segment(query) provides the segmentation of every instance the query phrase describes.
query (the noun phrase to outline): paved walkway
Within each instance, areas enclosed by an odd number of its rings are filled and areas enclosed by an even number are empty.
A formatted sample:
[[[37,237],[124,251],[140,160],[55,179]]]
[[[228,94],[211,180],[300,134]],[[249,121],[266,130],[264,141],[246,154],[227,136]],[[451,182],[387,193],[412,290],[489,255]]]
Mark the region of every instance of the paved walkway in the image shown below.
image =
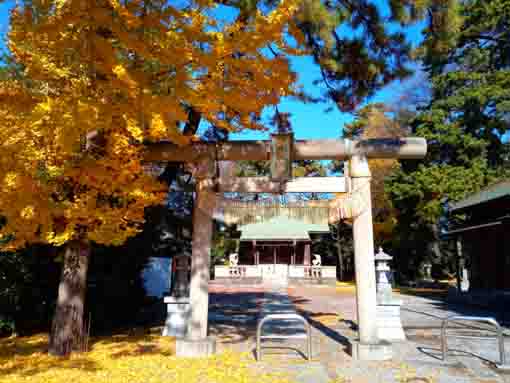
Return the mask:
[[[296,308],[289,298],[285,287],[277,285],[268,285],[265,290],[259,316],[259,320],[268,315],[289,314],[297,314]],[[292,319],[284,319],[286,320],[271,321],[266,323],[263,328],[264,335],[284,335],[296,338],[306,336],[306,329],[304,325],[301,321]],[[282,344],[288,342],[284,341],[275,341],[274,343]]]
[[[262,344],[262,359],[253,367],[264,372],[280,373],[291,378],[293,382],[306,383],[327,383],[333,381],[326,368],[316,357],[312,346],[312,361],[306,361],[307,343],[305,324],[298,320],[280,320],[264,324],[263,334],[274,335],[286,335],[292,339],[278,340],[265,340]],[[265,288],[259,319],[272,314],[298,314],[296,307],[289,297],[286,286],[275,284],[268,284]],[[312,340],[319,335],[313,330]]]
[[[354,290],[323,287],[284,288],[276,286],[226,288],[214,286],[211,291],[211,332],[218,336],[220,351],[227,348],[251,353],[253,357],[253,368],[285,374],[293,382],[311,383],[348,382],[418,382],[451,383],[455,382],[510,383],[510,375],[496,370],[491,362],[499,359],[495,341],[452,340],[450,344],[453,349],[469,351],[469,353],[453,352],[446,362],[441,361],[439,331],[442,318],[453,314],[486,315],[491,313],[469,307],[446,305],[440,296],[426,297],[403,295],[402,319],[408,340],[394,345],[394,359],[388,362],[366,362],[353,360],[348,353],[349,340],[356,338],[356,311]],[[305,351],[307,346],[303,340],[279,342],[273,345],[278,347],[264,350],[262,362],[255,362],[255,331],[258,318],[264,313],[297,312],[307,318],[312,326],[313,360],[308,362],[298,350]],[[267,329],[272,332],[281,330],[295,332],[304,330],[299,324],[292,327],[274,326]],[[507,359],[510,359],[510,337],[506,337]]]

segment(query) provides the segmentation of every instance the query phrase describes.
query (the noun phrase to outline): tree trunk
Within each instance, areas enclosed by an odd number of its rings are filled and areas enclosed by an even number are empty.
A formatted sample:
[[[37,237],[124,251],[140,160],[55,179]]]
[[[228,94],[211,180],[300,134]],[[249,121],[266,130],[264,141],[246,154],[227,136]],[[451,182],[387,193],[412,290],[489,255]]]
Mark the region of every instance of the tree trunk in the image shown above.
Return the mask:
[[[436,260],[440,262],[442,261],[442,254],[440,246],[440,234],[439,225],[436,223],[432,225],[433,239],[434,239],[433,244],[433,253]]]
[[[84,328],[83,324],[84,308],[87,275],[90,253],[90,243],[81,241],[72,241],[65,246],[64,253],[64,259],[58,292],[57,304],[55,313],[53,318],[49,344],[49,353],[54,355],[63,356],[69,355],[73,349],[81,349],[82,340],[84,339]]]
[[[342,232],[341,227],[342,229],[342,223],[340,220],[336,226],[336,243],[338,261],[337,270],[337,276],[340,281],[344,281],[344,256],[342,248],[341,240],[342,240],[341,234]]]
[[[337,274],[340,281],[344,281],[344,263],[342,247],[340,241],[340,239],[337,239],[336,243],[338,260],[338,264],[337,268],[338,272]]]
[[[443,259],[441,250],[440,245],[440,231],[438,223],[434,223],[429,226],[431,231],[432,237],[432,239],[430,243],[430,254],[432,258],[432,265],[436,264],[443,263]]]

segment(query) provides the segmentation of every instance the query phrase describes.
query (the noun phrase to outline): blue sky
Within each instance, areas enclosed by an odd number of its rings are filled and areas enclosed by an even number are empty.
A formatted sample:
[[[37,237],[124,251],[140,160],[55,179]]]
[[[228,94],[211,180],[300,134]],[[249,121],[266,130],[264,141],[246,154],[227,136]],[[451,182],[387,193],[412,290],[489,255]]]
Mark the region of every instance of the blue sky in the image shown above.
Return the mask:
[[[291,114],[290,118],[296,139],[338,138],[341,133],[344,124],[354,121],[351,113],[342,113],[333,104],[306,104],[290,99],[284,99],[278,106],[279,112],[286,112]],[[320,71],[311,57],[295,57],[291,59],[292,69],[298,73],[299,82],[309,94],[320,97],[321,91],[313,82],[321,77]],[[397,102],[407,85],[425,77],[417,64],[414,68],[416,74],[403,82],[395,81],[382,89],[366,102],[383,102],[388,103]],[[424,23],[420,23],[406,28],[406,38],[415,48],[422,40],[421,32]],[[268,139],[268,132],[261,132],[246,131],[231,135],[231,139]],[[384,16],[389,15],[389,9],[387,5],[387,0],[373,0]],[[225,20],[233,20],[236,15],[228,10],[222,9],[218,14]],[[347,35],[353,32],[343,27],[340,34]],[[393,31],[399,26],[393,25],[388,25],[389,30]],[[268,110],[266,120],[273,114],[273,110]],[[324,111],[333,105],[332,111],[326,112]]]
[[[343,125],[352,121],[353,115],[346,113],[342,113],[332,104],[306,104],[290,99],[284,99],[279,106],[280,112],[287,112],[291,114],[291,122],[296,138],[301,139],[335,138],[339,137]],[[315,96],[320,95],[320,90],[312,82],[320,77],[320,72],[310,57],[296,57],[291,60],[292,69],[298,73],[299,83],[303,85],[305,90]],[[368,102],[384,102],[389,103],[396,102],[405,88],[407,83],[413,83],[413,77],[403,83],[396,81],[377,92]],[[14,0],[0,1],[0,35],[4,36],[8,29],[8,22],[9,10],[14,4]],[[407,40],[415,46],[421,41],[421,32],[422,24],[406,29]],[[231,139],[267,139],[269,132],[257,132],[250,131],[232,135]],[[377,4],[384,13],[387,9],[385,0],[376,0]],[[420,69],[416,67],[417,72],[415,76],[421,76]],[[325,113],[326,108],[333,106],[332,111]],[[268,111],[267,116],[271,115],[272,111]]]

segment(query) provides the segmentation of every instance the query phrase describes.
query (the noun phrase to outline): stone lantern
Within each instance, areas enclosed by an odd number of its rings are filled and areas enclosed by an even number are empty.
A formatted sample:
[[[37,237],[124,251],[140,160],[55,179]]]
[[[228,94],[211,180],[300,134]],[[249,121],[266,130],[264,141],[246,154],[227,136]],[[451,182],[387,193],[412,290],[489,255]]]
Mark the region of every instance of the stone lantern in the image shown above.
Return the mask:
[[[402,301],[394,298],[392,291],[392,272],[389,263],[393,257],[385,253],[381,247],[375,256],[376,270],[377,307],[377,324],[378,336],[380,340],[394,341],[405,340],[405,334],[402,327],[400,312]]]
[[[382,248],[379,248],[378,252],[375,256],[376,270],[376,280],[377,298],[378,302],[392,301],[392,272],[389,266],[389,262],[394,258],[389,255],[384,253]]]
[[[167,306],[167,316],[163,330],[162,336],[174,336],[178,338],[182,338],[186,336],[190,313],[189,283],[190,279],[191,263],[191,258],[189,254],[182,254],[174,257],[172,264],[172,272],[173,276],[172,287],[170,296],[164,297],[164,302]]]
[[[428,261],[424,263],[422,267],[423,267],[424,280],[427,281],[433,281],[432,274],[432,264]]]

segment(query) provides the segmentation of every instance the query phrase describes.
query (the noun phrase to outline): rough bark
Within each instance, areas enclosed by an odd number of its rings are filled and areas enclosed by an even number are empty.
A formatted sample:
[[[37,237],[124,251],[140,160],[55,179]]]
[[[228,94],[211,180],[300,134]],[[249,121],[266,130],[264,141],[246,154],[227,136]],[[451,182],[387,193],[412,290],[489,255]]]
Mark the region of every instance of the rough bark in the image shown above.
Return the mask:
[[[340,281],[344,281],[344,263],[342,246],[340,242],[340,235],[338,235],[338,237],[336,241],[337,252],[338,260],[337,272],[337,276]]]
[[[462,271],[464,267],[464,262],[462,248],[462,240],[460,236],[459,235],[456,239],[456,273],[457,287],[458,291],[461,291]]]
[[[432,249],[434,256],[437,261],[440,261],[442,258],[442,254],[440,246],[440,234],[439,225],[436,223],[431,226],[433,237]]]
[[[49,353],[54,355],[63,356],[67,356],[74,350],[81,350],[82,342],[84,338],[84,329],[83,322],[87,275],[90,253],[90,243],[81,241],[72,241],[65,246],[64,253],[64,260],[58,292],[57,304],[52,323],[49,345]]]
[[[443,259],[442,258],[442,254],[440,244],[440,231],[438,223],[433,223],[428,226],[431,232],[432,238],[429,244],[429,256],[431,257],[432,265],[442,263]]]

